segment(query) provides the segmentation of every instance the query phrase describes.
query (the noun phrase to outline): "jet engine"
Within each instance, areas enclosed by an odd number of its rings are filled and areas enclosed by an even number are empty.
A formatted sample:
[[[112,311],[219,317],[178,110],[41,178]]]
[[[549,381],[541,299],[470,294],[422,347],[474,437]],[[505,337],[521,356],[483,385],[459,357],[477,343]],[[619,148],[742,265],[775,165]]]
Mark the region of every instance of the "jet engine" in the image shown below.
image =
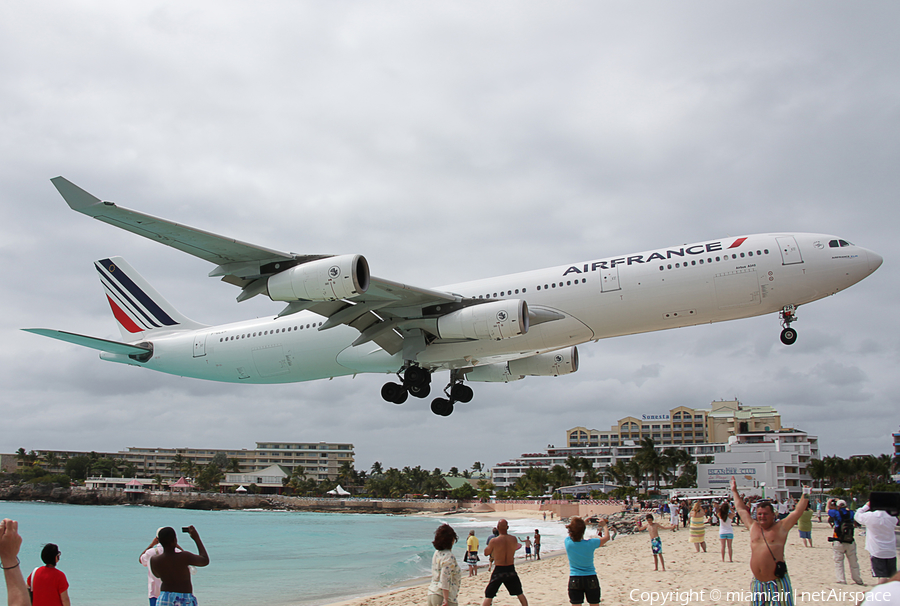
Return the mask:
[[[267,283],[268,296],[274,301],[295,301],[299,300],[320,301],[332,301],[348,298],[365,293],[369,286],[370,280],[369,268],[366,259],[360,255],[342,255],[313,261],[297,265],[268,278]]]
[[[504,364],[490,364],[476,367],[466,372],[466,380],[473,382],[509,382],[521,379],[527,376],[556,376],[570,374],[578,370],[578,356],[577,347],[573,346],[570,348],[548,353],[531,356]]]
[[[473,305],[439,317],[437,321],[437,329],[439,338],[460,339],[495,340],[507,339],[527,333],[529,326],[528,306],[524,300],[508,299]]]
[[[570,348],[532,356],[526,358],[510,361],[508,365],[510,374],[514,375],[537,376],[556,376],[574,373],[578,370],[578,354],[577,347],[573,346]]]

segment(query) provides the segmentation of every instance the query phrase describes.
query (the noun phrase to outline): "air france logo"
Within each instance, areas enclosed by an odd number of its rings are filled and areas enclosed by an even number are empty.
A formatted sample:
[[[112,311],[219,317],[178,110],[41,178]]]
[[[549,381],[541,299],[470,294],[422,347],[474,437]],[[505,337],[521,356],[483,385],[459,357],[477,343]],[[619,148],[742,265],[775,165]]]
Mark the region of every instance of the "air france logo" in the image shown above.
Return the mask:
[[[563,362],[563,358],[561,355],[557,354],[555,357],[555,362],[558,364]]]
[[[340,267],[338,266],[333,266],[328,270],[328,274],[330,278],[334,279],[339,277],[341,273]]]
[[[497,313],[497,320],[500,322],[505,322],[508,318],[508,314],[506,311],[502,310]]]
[[[581,268],[574,266],[569,267],[563,274],[563,276],[573,273],[580,274],[592,271],[612,269],[620,265],[632,265],[637,263],[641,264],[656,261],[662,261],[676,257],[681,257],[699,255],[725,250],[721,241],[699,244],[686,247],[680,247],[676,249],[670,249],[655,251],[646,256],[641,254],[630,256],[626,258],[619,258],[597,261],[589,264],[585,263]],[[735,240],[727,247],[728,251],[739,247],[747,240],[746,236]]]

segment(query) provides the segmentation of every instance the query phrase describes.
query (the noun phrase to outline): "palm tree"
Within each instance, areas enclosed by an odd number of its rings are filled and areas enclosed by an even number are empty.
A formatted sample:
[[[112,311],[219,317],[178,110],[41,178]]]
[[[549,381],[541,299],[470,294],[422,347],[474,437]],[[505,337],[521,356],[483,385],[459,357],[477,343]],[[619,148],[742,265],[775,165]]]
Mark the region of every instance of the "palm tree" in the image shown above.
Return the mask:
[[[810,459],[806,468],[807,472],[814,482],[818,482],[818,488],[822,489],[822,481],[826,476],[826,467],[824,462],[820,459]]]
[[[647,473],[653,477],[656,491],[658,492],[659,488],[660,474],[666,471],[668,467],[667,463],[656,449],[652,438],[648,437],[641,440],[641,448],[634,456],[632,460],[639,466],[642,475]]]
[[[565,467],[561,465],[554,465],[549,472],[550,482],[557,488],[574,484],[575,480],[569,470]]]
[[[545,493],[550,482],[550,473],[545,469],[537,467],[533,467],[526,470],[524,474],[517,479],[515,486],[515,490],[529,494],[536,494],[540,495]]]
[[[579,480],[583,483],[585,480],[585,475],[592,467],[589,461],[582,457],[569,454],[565,462],[565,467],[569,469],[571,476],[577,481],[579,481],[577,474],[582,471],[582,476]]]
[[[371,473],[372,475],[381,474],[383,473],[383,469],[382,464],[378,461],[376,461],[372,464],[371,469]]]
[[[612,465],[607,467],[607,474],[612,478],[613,482],[617,484],[621,487],[627,487],[630,483],[630,472],[627,465],[624,460],[620,459]]]
[[[233,473],[240,473],[240,460],[236,458],[229,458],[228,463],[226,471]]]
[[[56,453],[51,451],[47,453],[43,457],[48,467],[49,471],[53,472],[57,471],[60,466],[60,458]]]
[[[677,479],[678,473],[678,468],[685,465],[691,461],[691,456],[686,450],[679,448],[666,448],[661,455],[666,477],[668,478],[668,483],[671,484]]]

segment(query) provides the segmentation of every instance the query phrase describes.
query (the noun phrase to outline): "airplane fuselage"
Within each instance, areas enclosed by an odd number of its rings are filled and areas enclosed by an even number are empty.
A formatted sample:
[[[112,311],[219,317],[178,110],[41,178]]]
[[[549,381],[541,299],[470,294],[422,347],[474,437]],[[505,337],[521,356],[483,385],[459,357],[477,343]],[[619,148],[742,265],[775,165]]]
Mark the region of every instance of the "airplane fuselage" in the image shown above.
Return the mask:
[[[562,317],[531,326],[526,334],[501,340],[434,340],[416,354],[415,362],[431,370],[456,369],[505,362],[605,338],[757,316],[812,302],[847,288],[871,274],[882,262],[877,254],[829,235],[794,233],[733,237],[443,286],[438,289],[474,299],[524,299],[530,308],[548,310]],[[290,315],[251,320],[195,330],[157,331],[152,335],[153,355],[147,362],[137,362],[124,355],[105,353],[100,357],[177,375],[217,381],[252,383],[289,383],[368,372],[391,373],[400,371],[406,362],[401,352],[391,355],[373,342],[350,346],[360,333],[346,324],[319,331],[325,318],[308,311]]]

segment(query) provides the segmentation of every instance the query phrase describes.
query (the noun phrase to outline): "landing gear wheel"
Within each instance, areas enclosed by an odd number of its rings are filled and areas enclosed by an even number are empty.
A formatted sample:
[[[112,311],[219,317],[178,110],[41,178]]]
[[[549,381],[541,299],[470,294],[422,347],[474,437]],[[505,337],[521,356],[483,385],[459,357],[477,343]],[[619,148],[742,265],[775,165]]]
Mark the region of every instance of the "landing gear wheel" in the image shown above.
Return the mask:
[[[408,386],[420,386],[430,384],[430,373],[426,370],[418,366],[410,366],[405,370],[403,378],[404,384]]]
[[[430,393],[431,389],[430,385],[426,383],[426,384],[419,386],[411,385],[408,389],[408,393],[413,396],[419,398],[426,398]]]
[[[407,400],[409,393],[406,388],[396,383],[389,382],[383,385],[381,392],[382,398],[387,401],[396,404],[402,404]]]
[[[441,416],[449,416],[453,411],[453,403],[445,398],[435,398],[431,405],[431,409],[434,414]]]
[[[787,345],[791,345],[795,342],[797,338],[797,331],[789,327],[784,329],[781,333],[780,338],[783,344]]]
[[[461,383],[456,383],[450,389],[450,398],[454,401],[465,403],[471,402],[474,394],[472,389],[468,386]]]

